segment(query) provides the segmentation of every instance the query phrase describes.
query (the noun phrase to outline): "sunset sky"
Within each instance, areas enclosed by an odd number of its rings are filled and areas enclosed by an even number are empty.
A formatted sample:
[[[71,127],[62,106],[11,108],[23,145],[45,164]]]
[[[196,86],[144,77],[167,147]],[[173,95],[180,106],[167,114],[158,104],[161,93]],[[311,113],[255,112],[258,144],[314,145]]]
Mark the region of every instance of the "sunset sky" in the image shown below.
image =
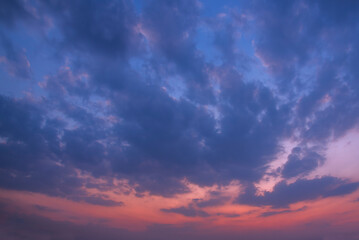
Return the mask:
[[[0,0],[0,240],[219,240],[359,240],[359,0],[237,0]]]

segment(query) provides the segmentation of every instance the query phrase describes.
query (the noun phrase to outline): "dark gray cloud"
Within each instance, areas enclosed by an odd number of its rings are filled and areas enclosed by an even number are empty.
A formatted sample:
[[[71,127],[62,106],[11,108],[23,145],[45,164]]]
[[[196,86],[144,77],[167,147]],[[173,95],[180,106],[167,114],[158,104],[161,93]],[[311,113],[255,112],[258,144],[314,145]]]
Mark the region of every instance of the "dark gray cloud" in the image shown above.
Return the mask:
[[[186,207],[171,208],[169,209],[161,209],[161,211],[169,213],[175,213],[183,215],[189,217],[208,217],[211,215],[206,212],[202,210],[198,209],[193,205],[190,205]]]
[[[33,205],[34,208],[41,211],[48,212],[60,212],[62,211],[57,209],[44,206],[35,204],[36,205]]]
[[[72,198],[72,200],[79,201],[81,201],[95,205],[106,206],[110,207],[117,206],[123,206],[124,204],[123,202],[119,201],[114,201],[110,199],[107,199],[106,195],[91,195],[85,194],[82,196],[76,196]]]
[[[303,211],[307,209],[307,208],[305,205],[304,207],[297,209],[293,210],[289,209],[280,211],[271,211],[265,212],[260,215],[262,217],[267,217],[280,214],[287,213],[293,213]]]
[[[293,148],[291,153],[288,157],[288,160],[284,165],[281,173],[284,178],[288,178],[295,177],[299,175],[306,175],[310,173],[310,172],[314,170],[324,162],[324,157],[319,154],[312,149],[309,149],[298,147],[294,148]]]
[[[337,178],[328,176],[314,179],[299,179],[293,183],[289,184],[285,183],[285,181],[279,182],[274,188],[272,192],[266,192],[262,195],[259,196],[255,195],[256,190],[253,185],[248,186],[244,194],[242,194],[238,197],[237,202],[243,204],[262,206],[265,205],[269,205],[275,208],[282,208],[287,207],[291,204],[302,201],[307,201],[328,197],[341,196],[352,193],[359,188],[359,182],[349,183]]]
[[[230,201],[230,197],[225,195],[219,191],[211,191],[209,194],[209,199],[204,200],[202,199],[194,199],[193,202],[197,207],[202,208],[214,206],[218,206]]]
[[[44,193],[54,196],[59,196],[64,197],[78,201],[83,201],[95,204],[108,206],[119,205],[123,204],[108,200],[100,196],[89,196],[82,188],[88,181],[79,178],[73,165],[72,160],[77,159],[74,163],[84,161],[90,161],[89,156],[93,155],[95,146],[90,145],[91,140],[88,136],[84,136],[79,140],[75,137],[67,136],[66,133],[62,133],[65,122],[46,117],[46,111],[30,102],[22,101],[17,101],[4,97],[0,97],[0,114],[8,117],[0,119],[0,129],[1,137],[5,139],[0,146],[1,161],[0,162],[1,169],[0,186],[4,188],[11,189],[32,191]],[[81,155],[85,146],[90,154],[86,156]],[[84,139],[88,139],[90,141],[84,144]],[[62,144],[68,145],[65,148],[61,147]],[[82,166],[86,169],[87,163]],[[92,169],[94,163],[90,163]],[[61,139],[61,134],[65,134]]]
[[[138,22],[138,19],[135,13],[131,2],[125,1],[112,1],[108,0],[99,2],[97,1],[59,1],[55,0],[53,1],[41,1],[42,10],[46,13],[50,13],[63,35],[63,39],[59,44],[69,51],[84,51],[86,56],[87,53],[104,55],[111,57],[127,57],[137,52],[141,47],[141,37],[135,28]]]

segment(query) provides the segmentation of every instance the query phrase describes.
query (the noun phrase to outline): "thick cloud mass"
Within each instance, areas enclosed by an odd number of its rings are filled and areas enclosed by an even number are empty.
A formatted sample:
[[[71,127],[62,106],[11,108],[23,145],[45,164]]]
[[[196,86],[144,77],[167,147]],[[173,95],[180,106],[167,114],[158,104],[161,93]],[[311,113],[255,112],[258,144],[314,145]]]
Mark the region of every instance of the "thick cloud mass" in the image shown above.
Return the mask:
[[[104,1],[56,0],[42,1],[0,1],[0,73],[2,88],[0,99],[0,186],[7,189],[32,191],[105,206],[123,206],[122,201],[113,201],[100,194],[90,194],[83,189],[88,186],[98,189],[115,189],[114,179],[126,180],[139,197],[146,193],[168,197],[189,192],[188,183],[204,186],[225,186],[234,181],[247,188],[233,203],[260,206],[285,207],[297,202],[349,194],[359,188],[357,183],[331,176],[308,177],[326,161],[322,151],[328,144],[357,126],[359,115],[359,72],[357,66],[359,58],[359,5],[357,1],[257,1],[216,9],[215,14],[206,12],[212,3],[205,1],[136,1],[108,0]],[[256,195],[255,184],[268,175],[269,164],[284,152],[282,143],[291,140],[298,145],[291,150],[286,163],[275,172],[283,180],[276,184],[272,192],[265,192],[263,196]],[[231,200],[225,197],[211,196],[211,198],[189,206],[162,210],[167,213],[175,213],[193,217],[205,217],[209,215],[200,209],[222,204]],[[91,182],[91,178],[101,179],[101,183]],[[263,215],[275,215],[277,211]]]

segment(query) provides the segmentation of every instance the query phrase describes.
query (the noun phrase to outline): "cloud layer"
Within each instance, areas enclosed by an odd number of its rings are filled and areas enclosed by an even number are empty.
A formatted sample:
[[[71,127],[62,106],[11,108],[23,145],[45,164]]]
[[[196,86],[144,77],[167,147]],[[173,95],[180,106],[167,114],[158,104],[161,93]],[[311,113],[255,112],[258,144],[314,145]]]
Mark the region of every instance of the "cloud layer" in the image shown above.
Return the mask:
[[[359,117],[359,72],[356,66],[359,56],[358,2],[354,1],[259,1],[234,3],[228,1],[221,4],[203,1],[127,1],[117,0],[95,1],[39,1],[5,0],[0,3],[0,83],[3,87],[0,93],[0,187],[7,190],[26,191],[107,207],[126,207],[126,202],[109,198],[108,191],[118,191],[126,195],[134,193],[138,198],[151,197],[175,198],[181,195],[193,193],[193,185],[203,189],[211,189],[204,199],[194,197],[191,202],[169,208],[160,207],[160,214],[176,214],[192,218],[206,218],[225,215],[209,213],[208,208],[227,205],[282,208],[286,210],[268,210],[262,217],[297,212],[289,207],[297,203],[344,196],[354,193],[359,187],[359,182],[334,176],[316,175],[316,171],[325,164],[328,144],[356,128]],[[258,183],[273,180],[272,189],[259,194]],[[225,188],[235,183],[240,190],[230,194],[223,192]],[[11,233],[12,222],[4,231],[15,239],[21,239]],[[287,154],[280,166],[272,167],[283,154]],[[289,149],[284,149],[287,142],[293,143]],[[242,215],[227,213],[235,218]]]

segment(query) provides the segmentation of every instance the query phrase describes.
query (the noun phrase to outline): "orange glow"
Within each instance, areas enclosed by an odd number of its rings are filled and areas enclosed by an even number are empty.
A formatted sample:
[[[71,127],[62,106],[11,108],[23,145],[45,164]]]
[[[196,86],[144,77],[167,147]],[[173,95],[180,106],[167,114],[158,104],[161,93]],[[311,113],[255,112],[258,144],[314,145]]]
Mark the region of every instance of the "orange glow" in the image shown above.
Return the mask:
[[[140,198],[131,194],[119,196],[113,193],[106,193],[115,200],[120,200],[124,202],[124,206],[114,206],[108,207],[73,201],[58,197],[52,197],[42,194],[20,191],[0,190],[1,201],[5,203],[9,211],[27,214],[33,214],[45,217],[52,220],[72,222],[78,224],[87,224],[91,223],[102,224],[107,226],[132,230],[143,230],[153,224],[172,224],[179,225],[190,222],[196,223],[199,228],[217,228],[229,231],[238,231],[242,229],[279,229],[287,227],[291,227],[313,221],[324,219],[330,220],[333,224],[338,225],[349,224],[359,222],[359,205],[355,201],[359,196],[359,191],[345,197],[335,197],[304,202],[291,205],[290,212],[284,212],[289,209],[271,209],[268,207],[254,207],[242,205],[225,204],[220,206],[203,208],[211,215],[208,217],[187,217],[179,214],[162,212],[161,208],[181,207],[191,202],[194,197],[203,197],[208,189],[197,189],[193,187],[196,191],[189,194],[185,194],[171,198],[167,198],[155,196],[145,196]],[[272,216],[262,217],[261,214],[274,211],[283,212]],[[238,216],[227,217],[223,214],[238,214]]]

